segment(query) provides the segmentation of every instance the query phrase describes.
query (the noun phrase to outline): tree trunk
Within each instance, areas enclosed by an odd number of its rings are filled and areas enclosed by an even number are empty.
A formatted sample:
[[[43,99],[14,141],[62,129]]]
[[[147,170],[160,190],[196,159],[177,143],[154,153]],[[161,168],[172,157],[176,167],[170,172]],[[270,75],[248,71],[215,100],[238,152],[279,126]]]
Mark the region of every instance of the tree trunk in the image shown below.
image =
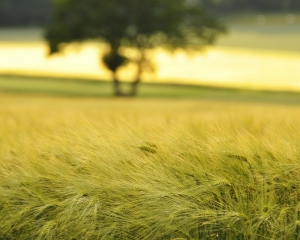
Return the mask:
[[[124,96],[124,95],[121,90],[120,87],[120,82],[117,77],[116,74],[116,72],[113,72],[113,80],[114,94],[116,97],[123,96]]]
[[[137,92],[138,86],[141,81],[141,75],[142,75],[145,58],[144,50],[141,50],[140,53],[140,58],[136,61],[137,65],[137,68],[136,79],[132,82],[130,91],[125,93],[123,92],[120,85],[120,81],[118,80],[116,72],[117,72],[117,67],[114,72],[112,68],[113,79],[114,95],[117,97],[132,97],[137,95]]]
[[[141,80],[141,76],[142,72],[141,63],[142,65],[141,61],[139,62],[138,63],[138,69],[136,77],[136,80],[132,82],[130,96],[136,96],[137,92],[137,89],[139,84]]]
[[[140,83],[140,77],[138,78],[133,82],[132,81],[130,96],[136,96],[137,92],[137,88],[139,83]]]

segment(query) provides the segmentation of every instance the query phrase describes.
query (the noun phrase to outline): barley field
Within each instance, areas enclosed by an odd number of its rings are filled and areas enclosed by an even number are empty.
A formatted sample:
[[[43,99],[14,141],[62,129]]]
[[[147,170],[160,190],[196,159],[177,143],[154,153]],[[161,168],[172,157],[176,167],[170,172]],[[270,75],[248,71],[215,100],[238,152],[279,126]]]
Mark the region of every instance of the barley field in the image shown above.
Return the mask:
[[[287,239],[300,239],[300,109],[298,104],[204,99],[149,99],[145,98],[129,99],[58,97],[0,93],[0,240],[19,239],[74,239],[118,239],[122,240],[137,239],[217,239],[222,240]]]

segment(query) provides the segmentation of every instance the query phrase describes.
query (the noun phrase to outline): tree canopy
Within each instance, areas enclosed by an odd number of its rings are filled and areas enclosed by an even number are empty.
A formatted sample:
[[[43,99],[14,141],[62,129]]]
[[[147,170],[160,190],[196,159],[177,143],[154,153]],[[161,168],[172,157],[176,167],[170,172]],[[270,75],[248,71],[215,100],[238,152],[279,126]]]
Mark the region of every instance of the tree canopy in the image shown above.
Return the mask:
[[[170,49],[183,48],[198,48],[204,44],[212,43],[221,32],[224,32],[225,28],[217,19],[207,14],[197,1],[189,0],[119,0],[102,1],[94,0],[56,0],[54,20],[51,25],[47,28],[45,37],[49,44],[51,54],[61,50],[62,42],[63,44],[90,39],[95,39],[109,44],[110,50],[103,58],[105,65],[112,71],[114,80],[115,92],[116,95],[122,95],[116,75],[118,68],[130,60],[137,64],[137,76],[132,85],[132,90],[131,95],[136,94],[136,87],[140,80],[141,74],[149,63],[145,52],[158,46]],[[120,53],[120,48],[128,47],[136,50],[139,56],[135,59],[130,59]]]
[[[188,46],[193,47],[199,46],[199,39],[203,43],[209,43],[213,42],[218,33],[224,30],[224,26],[214,18],[208,15],[196,1],[178,0],[145,0],[141,2],[137,0],[112,0],[108,1],[88,0],[56,0],[55,16],[52,25],[47,29],[46,38],[50,44],[52,52],[56,52],[60,43],[67,43],[71,42],[97,38],[110,44],[113,49],[123,46],[142,48],[152,48],[158,46],[173,47],[184,47]]]

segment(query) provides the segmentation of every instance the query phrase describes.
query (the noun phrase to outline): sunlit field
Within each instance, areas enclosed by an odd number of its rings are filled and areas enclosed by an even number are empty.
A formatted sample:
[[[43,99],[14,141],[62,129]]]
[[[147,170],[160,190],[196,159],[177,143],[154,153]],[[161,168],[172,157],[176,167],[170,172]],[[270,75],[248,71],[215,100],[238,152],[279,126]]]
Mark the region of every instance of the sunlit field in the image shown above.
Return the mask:
[[[246,15],[237,19],[230,19],[232,34],[220,40],[215,47],[204,48],[201,54],[188,55],[179,51],[172,55],[158,49],[152,54],[157,64],[157,75],[146,75],[138,90],[137,98],[114,98],[109,74],[98,62],[102,47],[97,43],[85,43],[83,47],[72,45],[65,54],[48,59],[46,44],[41,41],[41,29],[0,29],[0,236],[0,240],[96,240],[137,240],[300,240],[300,76],[299,15]],[[120,70],[121,80],[131,80],[134,66]],[[129,87],[125,81],[121,87]]]
[[[0,239],[170,239],[300,239],[300,211],[299,207],[300,185],[300,149],[300,112],[299,105],[212,100],[132,99],[41,97],[30,95],[14,95],[0,94],[0,150]]]
[[[300,18],[300,14],[288,15],[268,15],[251,14],[243,16],[238,16],[225,19],[230,27],[228,35],[220,37],[214,47],[204,47],[201,52],[189,55],[179,50],[172,55],[161,49],[157,49],[151,53],[156,65],[156,73],[144,75],[144,81],[151,82],[168,82],[200,84],[231,87],[239,87],[255,89],[300,90],[300,73],[299,69],[300,63]],[[105,51],[105,47],[97,43],[88,43],[70,46],[63,54],[47,58],[47,46],[42,40],[42,29],[0,29],[0,36],[0,74],[19,74],[45,76],[62,76],[76,78],[87,78],[97,80],[111,80],[111,75],[99,62],[99,56]],[[131,81],[136,71],[132,65],[119,70],[121,80]]]

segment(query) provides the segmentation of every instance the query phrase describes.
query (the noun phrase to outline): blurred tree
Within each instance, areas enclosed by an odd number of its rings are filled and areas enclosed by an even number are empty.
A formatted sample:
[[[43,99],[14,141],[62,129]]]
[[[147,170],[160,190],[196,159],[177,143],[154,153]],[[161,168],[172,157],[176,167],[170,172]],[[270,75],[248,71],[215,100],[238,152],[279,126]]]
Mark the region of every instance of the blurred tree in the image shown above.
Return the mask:
[[[216,19],[208,15],[197,1],[193,0],[112,0],[107,1],[91,0],[55,0],[55,11],[54,20],[50,26],[46,29],[45,37],[49,44],[51,54],[62,50],[63,44],[81,41],[88,39],[96,39],[109,44],[110,50],[102,59],[107,68],[113,73],[114,87],[115,96],[121,96],[125,95],[120,88],[120,82],[116,74],[119,67],[129,62],[135,62],[137,67],[137,74],[136,78],[132,83],[132,89],[127,95],[135,95],[137,90],[137,86],[141,78],[141,74],[151,65],[147,56],[146,51],[159,46],[173,50],[179,48],[189,48],[194,49],[198,48],[202,45],[212,43],[220,33],[225,32],[225,27]],[[137,53],[135,57],[128,58],[121,53],[121,49],[125,47],[135,49]]]

